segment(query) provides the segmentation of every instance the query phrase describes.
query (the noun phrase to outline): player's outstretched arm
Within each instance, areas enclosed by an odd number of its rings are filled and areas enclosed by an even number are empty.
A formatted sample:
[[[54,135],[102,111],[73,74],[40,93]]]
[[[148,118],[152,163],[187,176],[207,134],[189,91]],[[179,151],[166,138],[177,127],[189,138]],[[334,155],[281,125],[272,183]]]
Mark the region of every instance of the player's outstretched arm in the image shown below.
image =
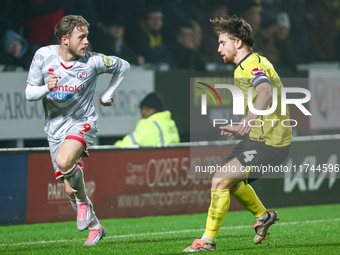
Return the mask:
[[[58,75],[55,74],[50,76],[47,84],[42,86],[34,86],[28,83],[27,84],[25,92],[26,96],[26,99],[29,101],[35,101],[39,100],[43,98],[57,86],[58,79],[60,78],[62,78]]]
[[[115,73],[114,73],[112,77],[109,85],[105,92],[100,96],[100,104],[104,106],[111,106],[113,103],[113,99],[112,97],[114,92],[123,80],[125,76],[128,72],[130,68],[130,64],[126,61],[122,59],[121,60],[121,65],[120,70],[119,70]]]

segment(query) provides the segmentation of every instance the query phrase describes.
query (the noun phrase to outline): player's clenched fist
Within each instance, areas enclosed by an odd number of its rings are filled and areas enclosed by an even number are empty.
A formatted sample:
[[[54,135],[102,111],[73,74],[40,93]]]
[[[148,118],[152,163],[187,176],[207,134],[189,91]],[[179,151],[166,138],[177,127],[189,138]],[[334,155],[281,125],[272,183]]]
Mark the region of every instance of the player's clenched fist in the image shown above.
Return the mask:
[[[110,101],[111,102],[105,103],[100,99],[100,104],[104,106],[112,106],[114,102],[114,100],[112,97]]]
[[[54,88],[55,86],[56,88],[56,86],[59,78],[60,80],[61,76],[57,74],[54,74],[50,76],[48,80],[48,88],[51,92]]]

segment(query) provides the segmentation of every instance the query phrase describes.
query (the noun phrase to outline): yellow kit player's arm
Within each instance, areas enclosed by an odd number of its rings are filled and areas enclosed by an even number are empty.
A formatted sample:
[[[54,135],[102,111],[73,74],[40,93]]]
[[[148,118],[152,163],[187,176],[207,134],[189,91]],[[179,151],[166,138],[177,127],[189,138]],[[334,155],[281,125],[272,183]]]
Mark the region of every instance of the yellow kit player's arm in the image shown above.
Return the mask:
[[[222,126],[220,127],[221,131],[221,135],[225,135],[230,137],[231,138],[235,136],[236,135],[242,135],[242,136],[250,132],[251,128],[255,121],[255,119],[259,116],[251,112],[249,112],[249,113],[246,117],[241,120],[239,125],[235,126],[228,125],[226,126]],[[257,96],[254,104],[254,108],[258,110],[263,110],[267,109],[268,106],[271,101],[272,98],[271,87],[270,83],[266,82],[262,82],[262,83],[258,85],[255,88],[256,93],[257,91]]]
[[[266,82],[263,82],[255,87],[255,91],[257,92],[257,96],[254,104],[254,108],[258,110],[263,110],[267,109],[268,106],[272,99],[271,87],[270,83]],[[242,135],[242,136],[250,132],[251,128],[255,121],[255,119],[259,116],[251,112],[249,112],[249,113],[241,122],[245,121],[245,125],[241,124],[238,125],[239,129],[238,134]]]

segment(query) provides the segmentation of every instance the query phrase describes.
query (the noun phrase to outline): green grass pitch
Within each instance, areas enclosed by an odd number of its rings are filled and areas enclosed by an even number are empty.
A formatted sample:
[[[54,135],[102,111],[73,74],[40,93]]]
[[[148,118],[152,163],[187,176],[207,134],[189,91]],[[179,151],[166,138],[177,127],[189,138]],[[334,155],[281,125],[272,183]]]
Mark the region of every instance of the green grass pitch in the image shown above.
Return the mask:
[[[109,219],[100,221],[106,230],[106,236],[96,247],[86,247],[82,245],[87,238],[88,231],[80,232],[76,229],[76,222],[52,223],[10,226],[0,226],[0,254],[130,254],[184,254],[180,251],[190,245],[194,239],[202,236],[205,226],[206,214],[193,214],[189,215],[163,216],[126,219]],[[340,254],[340,204],[312,206],[285,208],[277,208],[280,221],[271,227],[269,232],[271,233],[263,243],[258,245],[253,245],[254,229],[253,231],[254,217],[247,211],[229,212],[225,218],[217,240],[217,251],[212,254],[334,254]]]

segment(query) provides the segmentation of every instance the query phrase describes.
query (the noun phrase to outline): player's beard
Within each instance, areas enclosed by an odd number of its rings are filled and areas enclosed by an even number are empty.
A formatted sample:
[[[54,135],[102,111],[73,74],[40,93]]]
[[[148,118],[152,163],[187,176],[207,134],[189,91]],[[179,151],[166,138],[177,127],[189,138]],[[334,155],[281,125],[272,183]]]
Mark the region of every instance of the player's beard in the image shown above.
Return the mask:
[[[236,50],[237,49],[234,49],[232,50],[228,52],[226,52],[228,53],[224,55],[224,63],[229,64],[234,63],[235,58],[237,53]]]
[[[68,49],[72,56],[76,59],[80,58],[85,56],[86,47],[85,45],[85,49],[84,53],[80,52],[80,50],[79,50],[70,43],[69,46],[69,48]]]

